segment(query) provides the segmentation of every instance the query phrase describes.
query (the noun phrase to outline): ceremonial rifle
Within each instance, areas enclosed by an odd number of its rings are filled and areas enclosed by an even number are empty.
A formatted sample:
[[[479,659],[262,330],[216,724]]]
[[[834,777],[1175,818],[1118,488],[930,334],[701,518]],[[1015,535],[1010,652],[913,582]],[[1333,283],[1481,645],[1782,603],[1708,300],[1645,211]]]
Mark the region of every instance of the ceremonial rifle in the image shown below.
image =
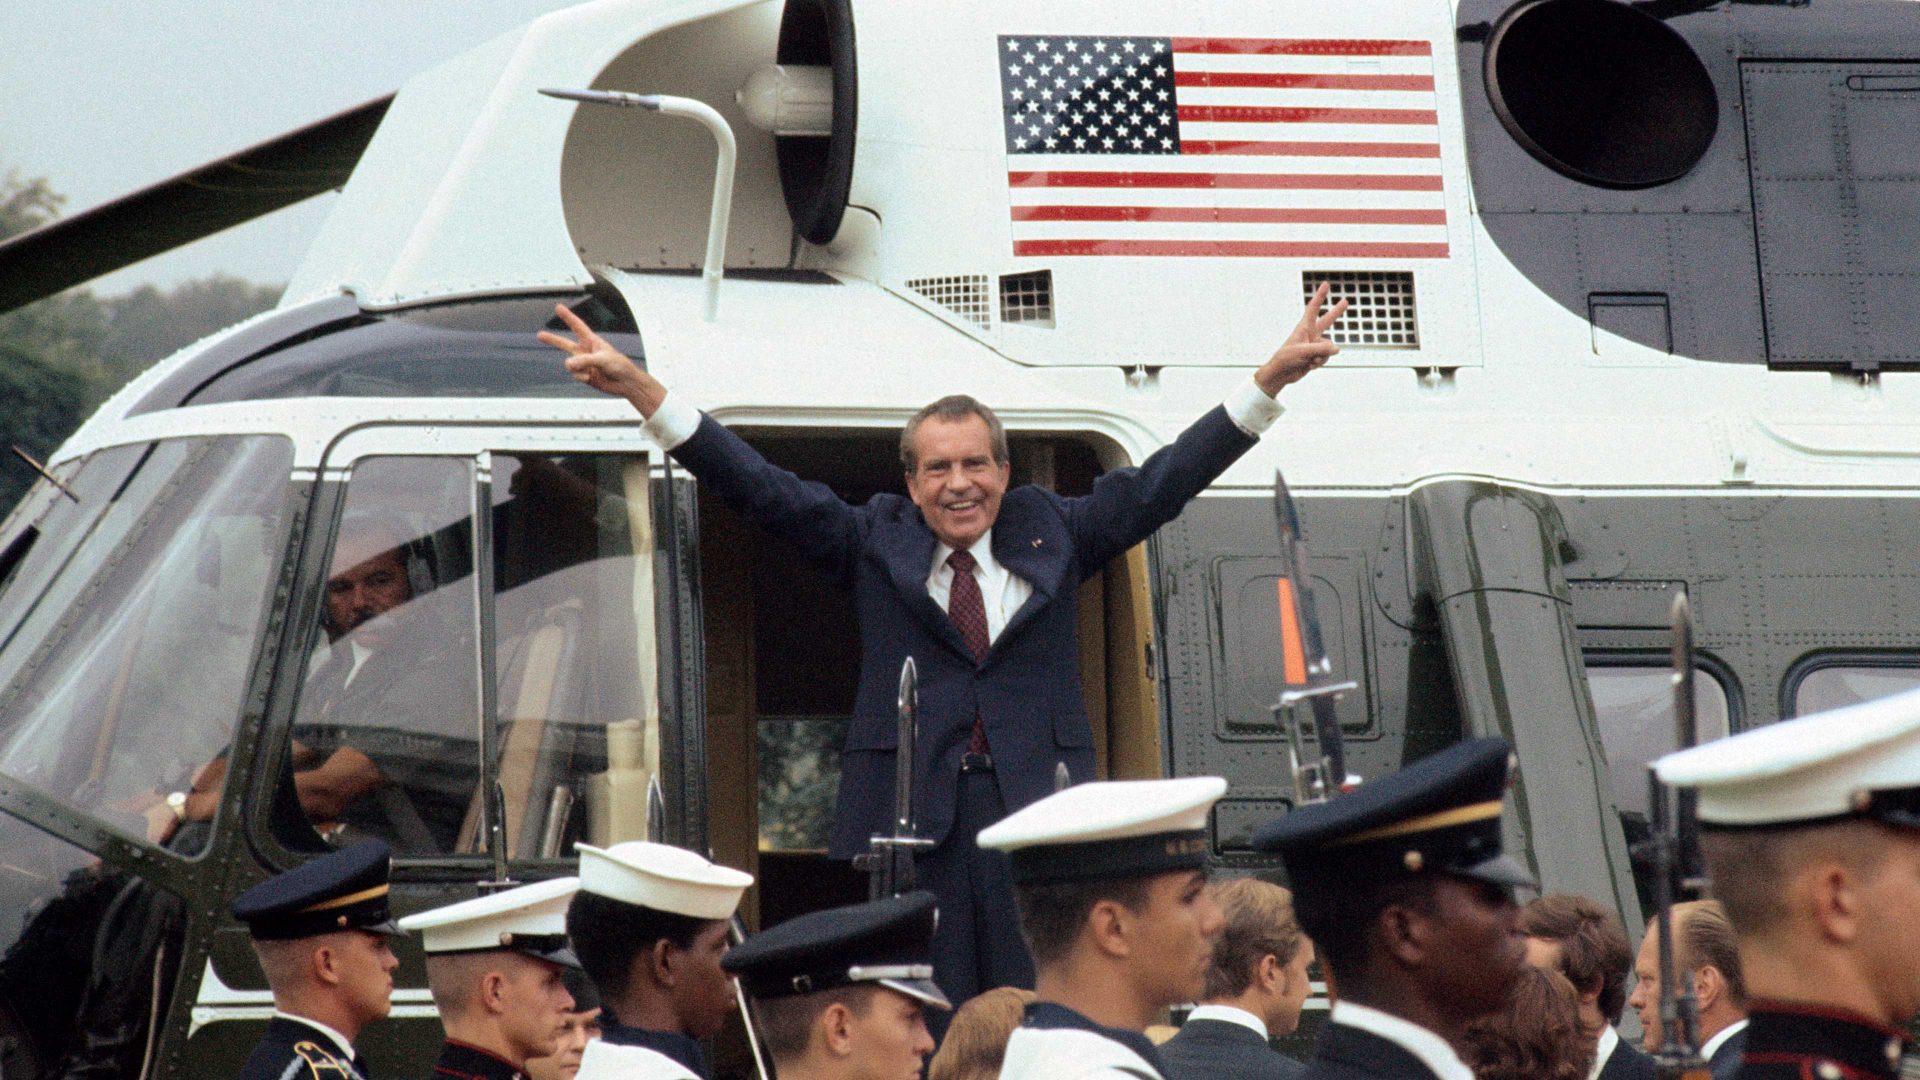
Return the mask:
[[[934,846],[931,841],[918,837],[913,798],[918,734],[917,715],[917,668],[911,655],[902,665],[897,702],[896,778],[892,835],[876,834],[871,837],[868,852],[855,858],[855,867],[864,870],[870,875],[870,900],[899,895],[915,888],[915,852]]]
[[[1708,1065],[1699,1050],[1697,1000],[1690,971],[1678,964],[1674,938],[1673,906],[1677,897],[1696,897],[1703,891],[1694,791],[1680,791],[1670,816],[1668,790],[1649,767],[1650,833],[1646,848],[1653,871],[1655,899],[1658,909],[1659,1014],[1661,1021],[1661,1045],[1654,1055],[1659,1080],[1711,1080]],[[1690,608],[1685,593],[1675,597],[1672,609],[1672,680],[1678,749],[1688,749],[1698,741],[1694,699],[1693,641]]]
[[[1317,617],[1311,581],[1305,571],[1305,548],[1297,511],[1281,471],[1275,470],[1274,502],[1281,566],[1277,589],[1282,661],[1282,689],[1272,709],[1275,722],[1288,734],[1296,806],[1327,800],[1348,785],[1343,739],[1336,708],[1340,696],[1358,687],[1356,681],[1335,681]],[[1314,745],[1311,756],[1304,745],[1309,724]],[[1307,716],[1298,716],[1298,705],[1308,705]]]

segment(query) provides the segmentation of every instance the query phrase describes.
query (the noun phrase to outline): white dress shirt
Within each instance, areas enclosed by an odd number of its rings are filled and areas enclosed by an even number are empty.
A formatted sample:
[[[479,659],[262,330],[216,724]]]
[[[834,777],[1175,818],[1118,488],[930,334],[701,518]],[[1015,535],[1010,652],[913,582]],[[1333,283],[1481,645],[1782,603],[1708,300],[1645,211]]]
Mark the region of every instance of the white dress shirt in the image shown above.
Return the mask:
[[[1262,1019],[1248,1011],[1233,1006],[1210,1004],[1203,1004],[1195,1007],[1188,1015],[1187,1020],[1205,1020],[1220,1021],[1238,1024],[1254,1031],[1265,1041],[1269,1038],[1268,1028]]]
[[[991,527],[971,549],[978,564],[975,574],[981,585],[990,642],[996,639],[1010,618],[1031,595],[1031,585],[1002,567],[991,555]],[[1283,407],[1249,378],[1229,393],[1222,404],[1232,422],[1248,436],[1258,438],[1282,415]],[[670,391],[642,428],[663,451],[671,452],[693,436],[699,425],[702,414]],[[942,543],[937,548],[927,581],[928,594],[945,611],[951,593],[952,570],[945,562],[954,549]]]
[[[1588,1080],[1597,1080],[1614,1050],[1621,1041],[1616,1029],[1611,1025],[1605,1025],[1598,1039],[1596,1053],[1588,1074]]]
[[[1347,1001],[1337,1001],[1329,1016],[1329,1022],[1344,1024],[1363,1030],[1394,1043],[1416,1057],[1440,1080],[1474,1080],[1474,1074],[1442,1037],[1409,1021],[1372,1008]]]

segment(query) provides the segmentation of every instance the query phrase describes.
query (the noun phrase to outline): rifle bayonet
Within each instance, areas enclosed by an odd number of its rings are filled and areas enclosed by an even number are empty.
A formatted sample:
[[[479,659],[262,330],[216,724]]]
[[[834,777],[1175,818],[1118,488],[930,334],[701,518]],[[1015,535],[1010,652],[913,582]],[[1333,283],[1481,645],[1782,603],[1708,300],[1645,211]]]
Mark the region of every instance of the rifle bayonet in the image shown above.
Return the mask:
[[[932,842],[918,837],[914,806],[914,774],[917,750],[917,667],[909,655],[902,665],[897,703],[896,777],[892,835],[877,834],[870,838],[869,852],[855,858],[855,866],[870,874],[870,898],[876,899],[912,891],[915,881],[914,857],[917,850],[933,847]]]
[[[1679,895],[1695,895],[1701,884],[1693,792],[1682,789],[1670,809],[1669,792],[1649,766],[1650,834],[1646,849],[1652,865],[1658,929],[1657,948],[1660,974],[1659,1013],[1661,1020],[1661,1045],[1654,1055],[1659,1080],[1709,1080],[1707,1061],[1700,1054],[1697,1001],[1690,972],[1676,962],[1673,907]],[[1672,680],[1678,749],[1689,749],[1697,739],[1694,705],[1693,639],[1689,604],[1684,592],[1676,596],[1672,608]]]
[[[1322,801],[1341,791],[1348,783],[1343,740],[1336,708],[1339,697],[1358,686],[1353,680],[1335,681],[1318,621],[1311,581],[1305,571],[1305,549],[1296,508],[1281,471],[1275,470],[1274,502],[1281,566],[1277,587],[1282,659],[1282,689],[1272,710],[1276,722],[1289,736],[1296,805]],[[1313,747],[1311,754],[1305,749],[1305,730],[1311,724]],[[1296,716],[1296,707],[1304,702],[1308,708],[1307,717]]]

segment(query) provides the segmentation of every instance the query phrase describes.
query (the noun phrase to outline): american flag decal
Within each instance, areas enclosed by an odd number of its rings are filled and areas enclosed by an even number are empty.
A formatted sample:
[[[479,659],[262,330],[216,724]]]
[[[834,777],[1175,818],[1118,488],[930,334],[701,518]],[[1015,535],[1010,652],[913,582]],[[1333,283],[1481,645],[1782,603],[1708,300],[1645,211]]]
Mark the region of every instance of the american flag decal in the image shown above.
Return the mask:
[[[1022,35],[998,38],[1015,256],[1229,256],[1311,258],[1445,258],[1449,252],[1431,47],[1426,41]]]

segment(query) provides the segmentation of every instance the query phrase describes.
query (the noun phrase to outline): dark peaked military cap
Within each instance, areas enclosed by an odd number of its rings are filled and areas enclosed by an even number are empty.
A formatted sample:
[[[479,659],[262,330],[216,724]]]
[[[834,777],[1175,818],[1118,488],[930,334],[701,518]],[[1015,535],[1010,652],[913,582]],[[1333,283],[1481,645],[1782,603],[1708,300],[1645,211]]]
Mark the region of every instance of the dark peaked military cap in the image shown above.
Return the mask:
[[[911,892],[899,896],[803,915],[768,929],[727,952],[722,967],[738,976],[749,994],[761,999],[807,994],[862,983],[874,983],[943,1009],[952,1007],[932,979],[932,940],[937,914],[935,898],[928,892]]]
[[[1327,802],[1306,806],[1259,828],[1252,839],[1255,849],[1280,853],[1290,879],[1327,885],[1377,886],[1426,872],[1442,872],[1508,886],[1535,887],[1533,876],[1502,851],[1500,813],[1512,766],[1512,750],[1504,740],[1487,738],[1464,741]]]
[[[373,839],[322,856],[276,876],[242,893],[232,904],[233,916],[247,924],[252,937],[259,940],[288,940],[353,929],[401,937],[401,930],[389,919],[389,892],[390,852],[386,843]]]

